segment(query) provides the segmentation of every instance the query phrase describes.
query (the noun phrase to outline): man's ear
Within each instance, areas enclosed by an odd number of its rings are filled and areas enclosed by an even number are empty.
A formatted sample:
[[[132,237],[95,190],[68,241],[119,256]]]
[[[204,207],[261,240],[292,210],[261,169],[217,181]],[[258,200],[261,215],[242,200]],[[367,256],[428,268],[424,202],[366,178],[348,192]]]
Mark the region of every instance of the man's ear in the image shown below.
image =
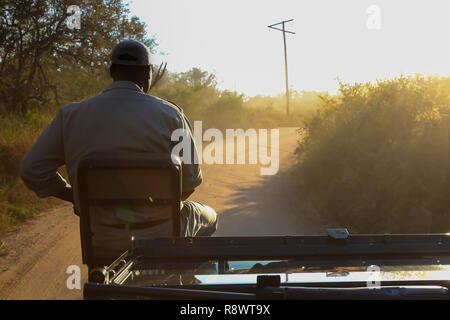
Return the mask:
[[[143,68],[143,76],[143,91],[147,94],[149,90],[151,85],[152,79],[152,71],[151,66],[147,66],[149,67]]]
[[[149,88],[149,90],[152,83],[153,71],[153,66],[151,65],[147,68],[149,68],[147,74],[148,74],[148,78]]]
[[[112,64],[109,68],[109,73],[112,79],[113,78],[114,80],[114,68]]]

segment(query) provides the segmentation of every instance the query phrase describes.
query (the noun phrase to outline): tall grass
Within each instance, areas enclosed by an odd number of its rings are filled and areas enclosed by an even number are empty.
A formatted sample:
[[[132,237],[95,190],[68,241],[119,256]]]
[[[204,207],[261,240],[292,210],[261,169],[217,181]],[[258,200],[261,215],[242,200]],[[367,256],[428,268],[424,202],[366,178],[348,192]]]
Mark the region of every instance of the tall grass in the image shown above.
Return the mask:
[[[340,91],[336,97],[324,97],[320,108],[316,115],[302,127],[301,133],[304,137],[297,150],[299,173],[303,182],[303,191],[309,195],[321,215],[332,217],[355,232],[382,233],[450,232],[450,148],[449,144],[450,124],[450,78],[414,76],[372,83],[349,85],[341,84]]]
[[[37,112],[30,111],[23,117],[17,115],[9,114],[0,115],[0,219],[0,232],[4,232],[11,226],[22,222],[28,218],[37,214],[44,208],[48,207],[57,202],[54,200],[43,200],[38,198],[34,193],[27,189],[19,177],[19,170],[22,157],[26,154],[42,131],[50,122],[53,116],[51,112]]]

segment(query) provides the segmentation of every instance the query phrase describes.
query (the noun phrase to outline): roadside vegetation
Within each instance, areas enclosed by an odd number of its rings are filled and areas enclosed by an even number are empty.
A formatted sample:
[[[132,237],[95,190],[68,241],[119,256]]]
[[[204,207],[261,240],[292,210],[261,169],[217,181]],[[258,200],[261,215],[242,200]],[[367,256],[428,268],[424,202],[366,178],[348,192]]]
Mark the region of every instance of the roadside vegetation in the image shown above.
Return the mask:
[[[20,164],[22,158],[37,138],[40,133],[51,120],[51,116],[50,112],[37,113],[39,112],[30,112],[22,116],[12,114],[4,115],[0,115],[0,218],[0,233],[5,231],[12,225],[25,221],[28,217],[37,215],[42,210],[58,202],[56,199],[41,200],[32,192],[27,189],[21,180],[18,175]]]
[[[318,92],[298,92],[294,90],[290,91],[291,99],[290,116],[286,116],[285,103],[285,95],[281,94],[277,96],[259,96],[249,97],[239,93],[226,90],[220,90],[217,86],[217,80],[214,74],[197,68],[192,69],[182,73],[169,73],[159,81],[150,94],[172,101],[181,107],[191,122],[195,120],[202,120],[204,128],[212,127],[221,129],[228,128],[268,128],[284,126],[297,127],[304,118],[313,115],[320,100]]]
[[[299,175],[303,184],[302,191],[308,194],[319,214],[325,217],[331,217],[343,227],[348,227],[352,232],[373,233],[403,233],[448,232],[450,224],[450,147],[449,143],[450,125],[450,78],[414,76],[363,84],[341,84],[339,93],[332,97],[323,97],[319,110],[315,116],[305,123],[300,132],[304,137],[297,150]]]

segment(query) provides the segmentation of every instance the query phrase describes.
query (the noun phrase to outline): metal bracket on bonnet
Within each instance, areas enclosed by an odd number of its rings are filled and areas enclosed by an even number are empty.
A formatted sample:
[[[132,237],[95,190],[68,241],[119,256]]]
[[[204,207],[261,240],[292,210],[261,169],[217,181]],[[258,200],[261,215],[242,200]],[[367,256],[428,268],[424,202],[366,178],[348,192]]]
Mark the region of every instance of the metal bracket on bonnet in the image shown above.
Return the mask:
[[[339,240],[343,240],[347,239],[350,235],[347,229],[345,228],[330,228],[326,229],[328,236],[334,239]]]

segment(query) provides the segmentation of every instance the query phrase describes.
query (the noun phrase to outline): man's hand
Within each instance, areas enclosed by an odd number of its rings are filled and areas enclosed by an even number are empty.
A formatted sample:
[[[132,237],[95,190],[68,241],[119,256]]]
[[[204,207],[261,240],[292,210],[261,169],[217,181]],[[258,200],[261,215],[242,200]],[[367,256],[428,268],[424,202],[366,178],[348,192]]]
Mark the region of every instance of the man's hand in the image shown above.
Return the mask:
[[[73,192],[71,187],[65,187],[60,193],[53,195],[56,197],[65,201],[67,201],[73,203],[74,203]]]
[[[194,190],[186,192],[184,192],[182,193],[181,198],[182,201],[187,200],[187,199],[195,190],[194,188]]]

